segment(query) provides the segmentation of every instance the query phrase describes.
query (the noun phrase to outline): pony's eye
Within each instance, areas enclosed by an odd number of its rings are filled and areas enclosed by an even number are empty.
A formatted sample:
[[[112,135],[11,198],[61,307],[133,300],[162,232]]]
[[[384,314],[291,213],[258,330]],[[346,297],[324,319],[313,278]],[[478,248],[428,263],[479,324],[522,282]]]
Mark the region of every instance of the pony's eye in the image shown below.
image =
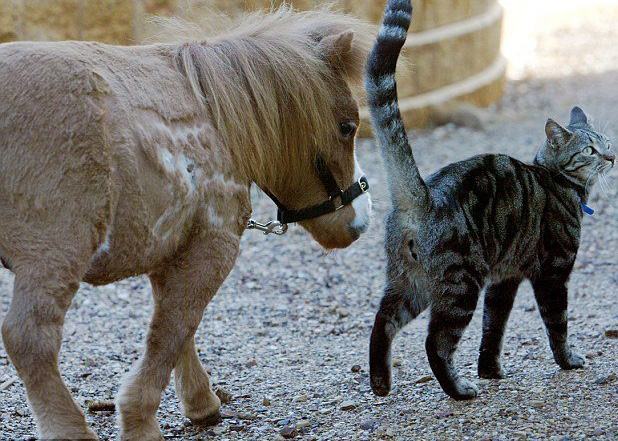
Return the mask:
[[[594,154],[595,150],[593,147],[589,146],[583,150],[583,153],[587,155],[591,155]]]
[[[351,137],[355,134],[357,127],[357,125],[353,122],[344,122],[339,124],[340,131],[343,136],[347,138]]]

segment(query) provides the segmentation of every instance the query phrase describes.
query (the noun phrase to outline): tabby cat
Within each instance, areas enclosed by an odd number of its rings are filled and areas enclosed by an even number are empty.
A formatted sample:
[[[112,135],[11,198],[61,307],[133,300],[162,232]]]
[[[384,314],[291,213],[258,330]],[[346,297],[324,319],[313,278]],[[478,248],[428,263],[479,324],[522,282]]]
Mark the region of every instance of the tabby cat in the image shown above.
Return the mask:
[[[371,336],[370,349],[370,373],[372,390],[378,395],[388,395],[391,385],[390,355],[392,340],[400,329],[429,306],[431,314],[425,347],[431,369],[445,392],[455,399],[470,399],[477,395],[477,385],[460,377],[453,364],[453,355],[464,330],[471,320],[481,290],[488,283],[485,296],[482,340],[478,365],[478,376],[485,378],[504,378],[499,359],[505,327],[518,287],[524,278],[531,281],[555,360],[562,369],[582,368],[586,360],[570,350],[567,339],[567,284],[578,250],[583,211],[591,210],[586,205],[590,188],[599,176],[613,167],[615,157],[607,137],[595,131],[580,108],[573,108],[569,125],[565,128],[549,118],[545,126],[546,139],[530,165],[507,156],[486,154],[448,165],[424,180],[419,174],[399,111],[394,73],[398,57],[407,35],[412,9],[410,1],[389,0],[377,40],[368,61],[366,85],[374,130],[380,144],[387,172],[392,208],[386,220],[387,283]]]

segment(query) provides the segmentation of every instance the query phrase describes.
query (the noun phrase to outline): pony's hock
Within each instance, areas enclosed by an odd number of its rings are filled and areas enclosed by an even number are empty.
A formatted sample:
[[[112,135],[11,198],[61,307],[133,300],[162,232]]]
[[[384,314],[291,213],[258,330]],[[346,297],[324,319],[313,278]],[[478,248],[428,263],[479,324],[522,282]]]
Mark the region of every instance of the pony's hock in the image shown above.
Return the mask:
[[[355,137],[360,111],[351,92],[359,82],[372,37],[365,24],[348,16],[326,11],[296,13],[284,7],[271,14],[255,15],[218,37],[199,33],[187,42],[125,47],[88,42],[18,42],[0,46],[0,116],[0,251],[15,274],[12,303],[1,327],[6,352],[23,382],[41,439],[97,439],[61,377],[57,364],[65,316],[81,280],[98,286],[145,273],[150,278],[155,305],[145,351],[123,382],[116,399],[122,440],[161,440],[155,412],[172,373],[183,414],[195,422],[218,419],[220,403],[199,360],[193,337],[207,306],[235,264],[242,234],[248,226],[273,234],[284,233],[287,223],[298,222],[325,248],[349,247],[368,226],[371,206],[367,182],[355,158]],[[251,212],[250,189],[252,182],[269,191],[279,206],[278,222],[246,224]]]

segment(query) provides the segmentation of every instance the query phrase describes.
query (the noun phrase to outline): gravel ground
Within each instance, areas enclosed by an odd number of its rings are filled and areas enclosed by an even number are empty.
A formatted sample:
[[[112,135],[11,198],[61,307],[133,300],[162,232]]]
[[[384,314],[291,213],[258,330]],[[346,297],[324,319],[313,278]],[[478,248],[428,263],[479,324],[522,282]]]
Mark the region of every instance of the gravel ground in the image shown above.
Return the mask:
[[[447,398],[433,378],[424,353],[426,312],[401,332],[394,346],[394,389],[388,398],[374,397],[369,388],[367,359],[369,334],[383,284],[382,221],[388,203],[384,173],[379,154],[371,140],[359,144],[359,157],[371,182],[376,212],[370,231],[351,248],[326,255],[296,226],[285,237],[267,237],[247,231],[236,267],[208,309],[196,337],[202,361],[211,369],[213,383],[231,394],[231,401],[222,408],[225,418],[220,425],[206,429],[194,428],[181,414],[171,385],[165,392],[158,415],[164,434],[169,438],[251,440],[277,439],[284,430],[306,440],[433,439],[618,439],[617,341],[605,335],[608,330],[618,330],[618,307],[615,302],[618,262],[618,192],[614,180],[605,191],[598,191],[589,203],[598,213],[585,220],[581,248],[570,286],[570,332],[572,345],[588,358],[585,370],[561,372],[552,359],[529,285],[522,286],[507,330],[503,363],[510,376],[503,381],[477,380],[481,391],[477,400],[461,403]],[[572,105],[579,104],[604,125],[615,140],[618,133],[618,53],[613,45],[618,39],[618,6],[606,6],[604,10],[590,11],[577,23],[545,34],[531,78],[508,84],[505,99],[489,113],[485,131],[445,126],[432,131],[410,132],[421,170],[426,174],[452,161],[483,152],[502,152],[529,161],[542,139],[544,120],[551,115],[564,122]],[[121,378],[141,351],[152,307],[147,279],[135,278],[101,288],[82,285],[66,320],[61,366],[66,381],[81,404],[90,399],[107,400],[115,397]],[[27,439],[36,431],[20,381],[0,392],[0,440]],[[475,377],[482,311],[477,311],[458,352],[458,365],[469,378]],[[119,431],[112,411],[86,415],[101,439],[114,439]],[[0,273],[0,318],[6,313],[11,295],[12,275],[3,269]],[[276,212],[271,202],[256,193],[255,217],[264,220]],[[0,384],[16,374],[0,344]]]

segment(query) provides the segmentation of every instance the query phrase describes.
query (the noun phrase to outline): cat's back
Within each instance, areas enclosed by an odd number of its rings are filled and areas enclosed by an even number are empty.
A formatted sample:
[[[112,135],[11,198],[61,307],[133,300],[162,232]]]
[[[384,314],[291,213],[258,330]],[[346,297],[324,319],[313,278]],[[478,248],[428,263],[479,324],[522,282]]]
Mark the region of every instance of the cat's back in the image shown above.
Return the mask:
[[[477,212],[489,206],[508,206],[514,209],[522,208],[524,203],[531,208],[538,206],[539,210],[545,203],[545,192],[540,188],[544,179],[543,170],[538,167],[524,163],[507,155],[499,154],[483,154],[461,161],[449,164],[428,177],[426,181],[431,193],[434,210],[441,212],[451,209],[468,208],[474,208]],[[501,207],[499,214],[506,215],[506,207]]]
[[[543,170],[505,155],[485,154],[447,165],[426,179],[432,198],[432,210],[421,233],[433,246],[430,254],[444,248],[445,240],[451,245],[445,248],[456,249],[472,258],[475,256],[491,268],[506,260],[509,267],[517,255],[531,257],[536,248],[536,240],[539,236],[542,215],[546,201],[546,195],[542,188]]]
[[[517,188],[512,186],[533,186],[538,185],[539,180],[538,176],[539,172],[538,167],[529,165],[507,155],[501,154],[483,154],[449,164],[428,177],[426,181],[434,199],[438,203],[442,200],[448,200],[454,198],[462,202],[472,196],[487,196],[499,193],[505,193],[500,196],[504,197],[515,196]]]

